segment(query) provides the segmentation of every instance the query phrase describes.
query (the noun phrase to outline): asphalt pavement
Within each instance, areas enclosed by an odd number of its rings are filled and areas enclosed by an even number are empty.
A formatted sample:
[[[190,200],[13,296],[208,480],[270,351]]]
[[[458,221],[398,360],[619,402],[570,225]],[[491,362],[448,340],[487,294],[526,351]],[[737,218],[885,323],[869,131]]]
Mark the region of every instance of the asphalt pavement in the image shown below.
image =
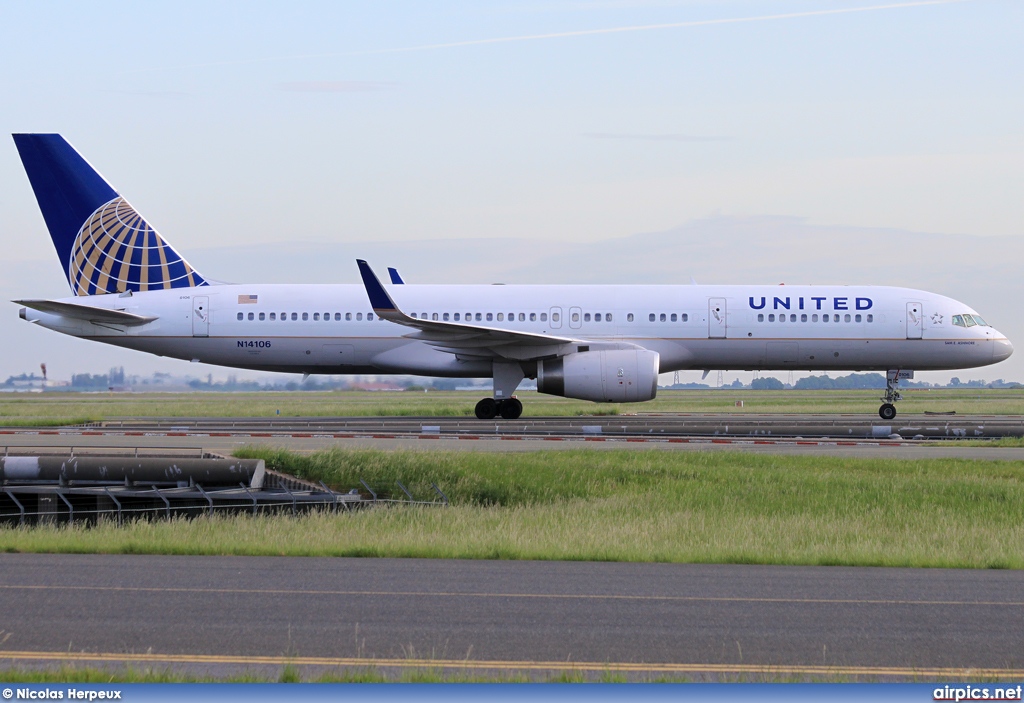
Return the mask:
[[[998,677],[1024,677],[1024,571],[968,570],[377,559],[1,554],[0,563],[0,659],[20,663],[68,661],[166,663],[179,667],[252,667],[289,663],[319,667],[374,666],[420,666],[531,671],[556,668],[701,676],[762,672],[894,677],[935,676],[970,670]]]

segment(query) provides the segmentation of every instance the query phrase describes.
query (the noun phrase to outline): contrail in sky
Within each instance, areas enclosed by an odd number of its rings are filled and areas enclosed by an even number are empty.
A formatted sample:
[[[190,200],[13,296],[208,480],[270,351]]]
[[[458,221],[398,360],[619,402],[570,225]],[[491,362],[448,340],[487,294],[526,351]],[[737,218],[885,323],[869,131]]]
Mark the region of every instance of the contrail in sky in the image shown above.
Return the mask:
[[[489,44],[620,33],[727,24],[744,23],[841,14],[966,2],[972,0],[916,0],[911,2],[822,10],[817,10],[737,18],[732,18],[686,21],[680,22],[573,31],[472,40],[358,52],[349,55],[410,52]]]
[[[712,19],[582,30],[469,40],[373,50],[282,56],[224,61],[187,65],[178,67],[139,69],[124,73],[134,73],[177,68],[196,68],[278,61],[416,52],[481,45],[623,33],[705,26],[774,21],[810,17],[847,14],[968,2],[974,0],[913,0],[904,2],[845,8],[840,8],[732,18]]]

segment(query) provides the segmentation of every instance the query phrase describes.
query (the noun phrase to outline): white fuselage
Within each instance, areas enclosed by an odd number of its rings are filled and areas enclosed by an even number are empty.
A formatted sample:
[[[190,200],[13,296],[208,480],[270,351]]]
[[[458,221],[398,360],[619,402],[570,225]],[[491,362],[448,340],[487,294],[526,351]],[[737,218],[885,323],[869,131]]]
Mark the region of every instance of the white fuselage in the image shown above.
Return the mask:
[[[389,288],[395,302],[408,314],[484,327],[552,335],[593,342],[627,342],[659,353],[661,372],[690,369],[773,370],[945,370],[989,365],[1007,358],[1013,350],[1005,336],[988,325],[954,326],[952,316],[975,313],[970,307],[941,295],[911,289],[873,286],[623,285],[399,285]],[[138,326],[98,324],[29,309],[25,319],[67,334],[165,356],[237,368],[304,373],[388,373],[460,377],[490,377],[493,371],[490,358],[457,355],[409,337],[415,331],[374,316],[362,285],[258,284],[212,286],[64,299],[71,302],[158,318]]]

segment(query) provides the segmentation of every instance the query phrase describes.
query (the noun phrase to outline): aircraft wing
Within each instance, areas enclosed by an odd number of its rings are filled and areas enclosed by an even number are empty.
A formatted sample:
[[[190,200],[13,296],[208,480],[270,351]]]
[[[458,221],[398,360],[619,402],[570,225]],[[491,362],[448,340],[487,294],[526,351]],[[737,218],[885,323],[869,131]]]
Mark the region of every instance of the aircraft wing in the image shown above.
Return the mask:
[[[16,300],[11,302],[39,311],[50,313],[98,324],[111,324],[125,326],[140,326],[159,319],[155,316],[143,316],[121,310],[100,308],[74,303],[46,300]]]
[[[407,337],[424,341],[442,350],[466,356],[500,357],[526,359],[560,355],[569,352],[558,350],[564,345],[574,345],[588,341],[574,338],[452,322],[428,320],[411,317],[398,308],[365,260],[357,260],[361,276],[374,312],[383,319],[417,330]]]

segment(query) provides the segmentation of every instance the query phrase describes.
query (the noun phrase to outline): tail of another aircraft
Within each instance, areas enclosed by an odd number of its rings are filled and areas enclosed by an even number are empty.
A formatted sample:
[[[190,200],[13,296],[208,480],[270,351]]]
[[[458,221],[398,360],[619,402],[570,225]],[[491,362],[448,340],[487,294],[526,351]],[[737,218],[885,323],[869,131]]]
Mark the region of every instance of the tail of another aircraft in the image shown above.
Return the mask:
[[[14,139],[58,255],[64,267],[73,292],[79,296],[200,286],[208,284],[63,138],[57,134],[14,134]]]

